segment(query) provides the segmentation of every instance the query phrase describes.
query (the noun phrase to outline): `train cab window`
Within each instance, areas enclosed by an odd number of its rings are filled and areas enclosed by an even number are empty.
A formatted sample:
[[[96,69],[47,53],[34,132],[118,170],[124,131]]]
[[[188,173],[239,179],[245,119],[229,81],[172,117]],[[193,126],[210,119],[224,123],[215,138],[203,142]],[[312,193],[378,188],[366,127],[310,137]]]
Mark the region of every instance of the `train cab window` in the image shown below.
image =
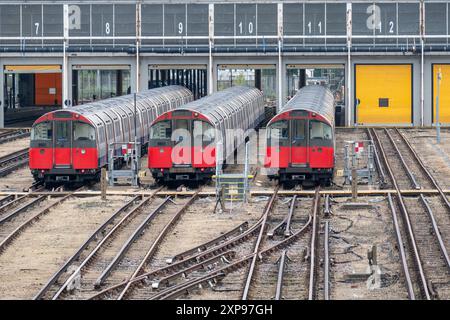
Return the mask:
[[[325,123],[317,121],[310,121],[310,138],[311,140],[315,139],[326,140],[332,140],[332,127]]]
[[[279,121],[275,122],[269,126],[269,138],[272,139],[280,139],[278,140],[288,139],[288,121],[284,120]]]
[[[301,119],[294,119],[293,121],[292,119],[293,131],[293,140],[304,140],[306,135],[305,125],[306,121]]]
[[[194,145],[198,146],[198,145],[202,144],[202,146],[206,146],[210,144],[214,141],[215,137],[215,132],[214,127],[210,124],[204,121],[198,120],[194,120],[193,125]]]
[[[95,141],[95,131],[94,127],[87,123],[79,122],[80,121],[77,121],[73,122],[73,137],[74,141]]]
[[[59,142],[64,142],[69,141],[70,137],[70,122],[68,121],[56,121],[54,122],[55,126],[55,133],[56,141]]]
[[[177,136],[174,136],[174,140],[177,144],[183,141],[188,141],[186,140],[190,137],[189,126],[189,120],[187,119],[175,119],[174,121],[173,119],[174,127],[174,134]]]
[[[47,121],[36,124],[32,129],[31,132],[31,140],[43,140],[48,141],[52,139],[52,123]]]
[[[162,121],[158,122],[151,127],[151,134],[150,132],[151,139],[169,139],[171,138],[172,130],[171,121],[169,120],[164,120],[166,121]]]

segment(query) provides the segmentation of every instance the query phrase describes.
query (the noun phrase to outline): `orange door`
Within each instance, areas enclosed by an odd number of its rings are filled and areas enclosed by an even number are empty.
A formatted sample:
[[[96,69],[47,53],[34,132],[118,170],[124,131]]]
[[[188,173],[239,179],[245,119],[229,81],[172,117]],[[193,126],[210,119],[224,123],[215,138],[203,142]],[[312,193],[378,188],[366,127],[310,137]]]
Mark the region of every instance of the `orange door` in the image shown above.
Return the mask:
[[[61,106],[62,96],[62,73],[35,73],[35,104],[38,106],[52,106],[56,105]]]

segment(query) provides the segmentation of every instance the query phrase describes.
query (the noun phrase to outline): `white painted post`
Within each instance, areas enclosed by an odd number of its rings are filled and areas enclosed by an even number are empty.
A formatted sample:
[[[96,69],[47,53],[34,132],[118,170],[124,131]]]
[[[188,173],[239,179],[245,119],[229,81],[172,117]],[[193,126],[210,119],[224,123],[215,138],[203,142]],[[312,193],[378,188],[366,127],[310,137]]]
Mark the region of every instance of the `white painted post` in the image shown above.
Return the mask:
[[[63,7],[63,21],[64,29],[63,50],[63,54],[62,77],[62,108],[66,108],[70,106],[70,103],[68,99],[68,79],[69,73],[68,71],[66,49],[67,40],[69,36],[69,5],[65,4]]]
[[[247,202],[248,197],[249,185],[248,179],[249,171],[249,142],[246,142],[245,145],[245,156],[244,175],[244,202]]]
[[[214,81],[213,77],[214,73],[214,68],[212,54],[212,48],[214,44],[214,4],[209,4],[209,55],[208,76],[208,95],[212,94],[214,89]]]
[[[347,73],[346,77],[347,93],[347,121],[347,126],[351,127],[352,123],[352,100],[353,100],[351,96],[352,92],[351,88],[352,84],[351,61],[351,56],[352,34],[352,4],[347,2],[347,19],[346,17],[347,25],[347,63]]]
[[[420,23],[420,29],[421,41],[420,39],[421,47],[421,64],[420,93],[420,113],[421,125],[423,128],[424,124],[424,36],[425,32],[424,27],[425,29],[424,18],[424,7],[423,0],[421,0],[420,7],[420,15],[419,19]]]
[[[281,49],[282,45],[283,33],[283,5],[282,3],[278,3],[278,20],[277,18],[278,24],[278,106],[277,111],[281,109],[283,105],[283,77],[282,70],[283,72],[282,60]]]
[[[440,110],[439,106],[440,94],[440,90],[442,75],[440,67],[437,76],[437,85],[436,104],[436,128],[437,138],[437,142],[439,145],[441,140],[440,131]]]
[[[136,25],[136,77],[135,82],[136,80],[135,89],[136,87],[135,93],[139,92],[140,88],[140,82],[139,84],[140,78],[140,55],[139,51],[140,47],[141,27],[141,4],[139,1],[136,5],[136,20],[137,18]]]

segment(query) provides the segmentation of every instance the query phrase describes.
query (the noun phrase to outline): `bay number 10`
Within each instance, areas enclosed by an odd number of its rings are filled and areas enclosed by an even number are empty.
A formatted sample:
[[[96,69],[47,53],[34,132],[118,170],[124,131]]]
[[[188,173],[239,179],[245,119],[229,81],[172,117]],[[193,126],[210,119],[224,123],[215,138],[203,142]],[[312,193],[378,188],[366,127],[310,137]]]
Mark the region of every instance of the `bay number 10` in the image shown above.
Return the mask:
[[[253,22],[249,22],[248,25],[248,34],[253,34],[254,29]],[[243,29],[244,27],[242,22],[241,21],[238,25],[240,35],[241,33],[242,35],[244,31]]]

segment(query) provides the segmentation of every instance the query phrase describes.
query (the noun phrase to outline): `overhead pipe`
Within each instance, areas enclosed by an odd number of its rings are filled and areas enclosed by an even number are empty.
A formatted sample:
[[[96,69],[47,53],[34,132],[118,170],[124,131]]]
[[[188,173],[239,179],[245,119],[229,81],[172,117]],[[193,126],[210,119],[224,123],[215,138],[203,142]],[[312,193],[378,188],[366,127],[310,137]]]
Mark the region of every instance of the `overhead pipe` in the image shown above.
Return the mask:
[[[65,52],[72,53],[125,53],[135,55],[137,50],[135,46],[123,46],[119,47],[105,46],[88,47],[78,46],[68,46]],[[140,53],[170,54],[176,54],[209,53],[209,47],[149,47],[143,46],[139,48]],[[351,52],[366,53],[405,53],[420,54],[422,49],[420,45],[413,47],[390,47],[386,46],[372,47],[352,45]],[[310,47],[298,46],[281,46],[281,52],[286,53],[347,53],[347,46]],[[0,46],[0,52],[5,53],[63,53],[63,46],[33,47],[7,46]],[[216,47],[210,49],[214,53],[278,53],[278,46],[251,47]],[[424,45],[424,52],[450,52],[450,46],[445,44],[441,45]]]

